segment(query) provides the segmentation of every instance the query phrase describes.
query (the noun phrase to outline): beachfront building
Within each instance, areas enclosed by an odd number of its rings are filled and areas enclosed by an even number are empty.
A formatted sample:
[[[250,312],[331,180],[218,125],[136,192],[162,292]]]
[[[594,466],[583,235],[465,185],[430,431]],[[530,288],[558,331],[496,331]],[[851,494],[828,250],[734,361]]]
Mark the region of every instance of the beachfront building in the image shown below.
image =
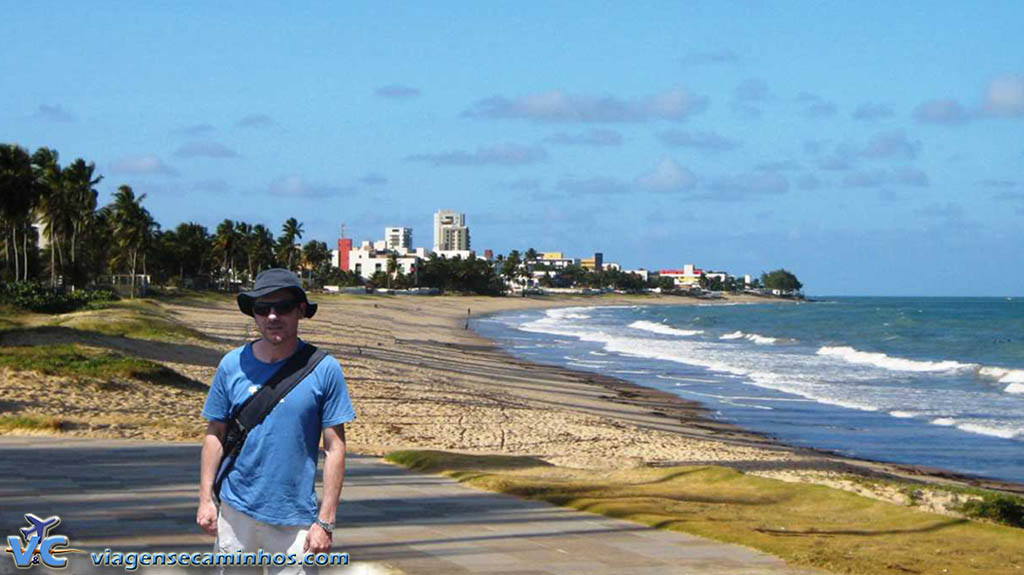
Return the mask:
[[[667,269],[659,270],[658,276],[672,278],[677,288],[687,289],[700,287],[700,277],[705,272],[691,264],[687,264],[681,269]]]
[[[405,253],[412,250],[412,228],[402,227],[389,227],[385,229],[384,237],[385,239],[385,249],[401,253]]]
[[[373,251],[361,249],[354,249],[350,255],[350,271],[357,273],[365,280],[369,280],[376,272],[387,272],[389,260],[393,257],[391,253]],[[402,274],[415,276],[418,271],[421,259],[414,255],[395,256],[395,260],[399,270]]]
[[[652,274],[647,270],[643,268],[641,268],[634,270],[624,270],[624,273],[629,274],[633,274],[638,276],[642,278],[644,282],[647,282]]]
[[[568,258],[561,252],[544,252],[537,255],[540,257],[525,260],[524,263],[528,270],[532,272],[536,269],[545,270],[561,270],[581,263],[578,259]]]
[[[731,277],[727,272],[721,271],[719,272],[708,270],[704,272],[705,277],[709,280],[717,279],[724,283]]]
[[[340,269],[356,273],[365,280],[369,280],[377,272],[387,272],[389,260],[394,256],[399,271],[406,275],[416,276],[423,260],[429,257],[430,251],[424,248],[411,249],[406,247],[392,249],[388,248],[390,237],[383,240],[372,241],[364,240],[358,247],[354,247],[352,239],[342,237],[338,241],[338,249],[332,251],[332,264]],[[402,229],[409,228],[388,228],[385,230]]]
[[[585,258],[581,260],[580,265],[585,269],[592,271],[601,271],[603,268],[603,253],[597,252],[590,258]]]
[[[434,240],[433,251],[440,254],[444,252],[470,252],[470,234],[469,229],[466,225],[466,219],[465,214],[449,210],[440,210],[434,214]]]

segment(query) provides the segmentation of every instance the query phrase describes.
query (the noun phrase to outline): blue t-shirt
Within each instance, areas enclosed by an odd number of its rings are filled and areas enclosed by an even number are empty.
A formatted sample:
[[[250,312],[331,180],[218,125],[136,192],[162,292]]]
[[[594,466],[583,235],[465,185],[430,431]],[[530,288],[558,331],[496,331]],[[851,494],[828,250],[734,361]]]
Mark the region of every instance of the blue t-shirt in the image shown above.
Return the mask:
[[[275,406],[263,422],[251,430],[234,466],[222,484],[220,498],[234,508],[262,522],[281,525],[307,526],[315,521],[318,510],[314,486],[321,429],[350,421],[355,417],[340,365],[333,357],[327,356]],[[288,359],[266,364],[255,357],[251,342],[224,355],[214,377],[202,414],[204,418],[213,421],[228,421],[232,412],[271,377]],[[300,341],[298,350],[306,344]]]

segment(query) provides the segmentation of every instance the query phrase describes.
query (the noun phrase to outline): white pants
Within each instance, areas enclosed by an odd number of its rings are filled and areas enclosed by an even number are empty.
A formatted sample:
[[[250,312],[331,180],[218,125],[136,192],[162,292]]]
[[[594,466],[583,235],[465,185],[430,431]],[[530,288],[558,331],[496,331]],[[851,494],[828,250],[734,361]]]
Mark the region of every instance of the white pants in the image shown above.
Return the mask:
[[[225,503],[221,503],[218,521],[218,533],[214,548],[214,552],[231,553],[238,551],[254,552],[261,548],[266,554],[277,553],[294,554],[301,563],[304,554],[303,550],[308,528],[267,524],[252,518],[234,509]],[[295,566],[277,566],[224,568],[221,573],[252,575],[261,571],[268,575],[317,575],[318,569],[314,566],[293,565]]]

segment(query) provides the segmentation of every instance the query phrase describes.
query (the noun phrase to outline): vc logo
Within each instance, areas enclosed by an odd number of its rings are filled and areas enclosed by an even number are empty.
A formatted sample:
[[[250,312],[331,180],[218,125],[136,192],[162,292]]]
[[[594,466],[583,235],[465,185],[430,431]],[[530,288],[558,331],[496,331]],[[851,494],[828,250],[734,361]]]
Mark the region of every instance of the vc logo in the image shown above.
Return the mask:
[[[53,568],[63,568],[67,566],[67,559],[57,556],[64,553],[76,552],[80,550],[66,548],[70,541],[66,536],[49,534],[61,521],[58,516],[52,516],[46,519],[42,519],[30,513],[24,516],[30,527],[20,528],[21,535],[11,535],[7,537],[8,548],[4,551],[11,553],[17,568],[22,569],[41,564]]]

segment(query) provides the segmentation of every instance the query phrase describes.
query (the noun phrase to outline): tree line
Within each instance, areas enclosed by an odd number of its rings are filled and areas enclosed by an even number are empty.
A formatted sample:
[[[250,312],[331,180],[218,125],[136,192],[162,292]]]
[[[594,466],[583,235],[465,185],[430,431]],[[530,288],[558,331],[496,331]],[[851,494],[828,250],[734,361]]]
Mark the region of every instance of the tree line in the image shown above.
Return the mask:
[[[56,150],[41,147],[33,153],[17,145],[0,144],[0,232],[3,236],[3,265],[0,276],[4,282],[35,281],[48,283],[52,287],[104,285],[116,274],[128,275],[133,295],[137,276],[151,276],[153,284],[229,288],[233,284],[249,282],[263,268],[279,266],[305,273],[307,279],[330,268],[331,252],[325,242],[312,240],[300,246],[304,226],[294,218],[286,219],[277,238],[265,225],[225,219],[212,231],[195,222],[181,223],[175,229],[164,230],[143,204],[147,194],[136,194],[129,185],[120,185],[108,205],[98,206],[96,185],[103,180],[92,163],[80,158],[64,166]]]
[[[295,218],[285,220],[277,236],[265,225],[225,219],[212,231],[196,222],[185,222],[165,231],[143,204],[147,194],[136,194],[129,185],[119,185],[110,203],[99,207],[96,186],[103,180],[92,163],[80,158],[62,166],[57,150],[39,147],[34,153],[14,144],[0,144],[0,230],[3,240],[1,279],[4,283],[35,281],[57,288],[110,285],[116,275],[128,276],[133,297],[136,278],[147,275],[155,285],[232,290],[253,280],[259,271],[271,267],[283,267],[297,272],[313,287],[327,285],[383,287],[387,288],[432,287],[447,292],[455,291],[497,295],[505,292],[507,286],[526,284],[530,274],[524,262],[530,261],[534,270],[546,270],[536,250],[514,251],[493,261],[473,257],[445,259],[434,254],[421,262],[414,273],[403,273],[395,255],[389,256],[386,269],[377,272],[368,280],[332,265],[330,249],[325,242],[312,240],[300,245],[304,225]],[[670,290],[675,288],[672,279],[653,276],[646,280],[637,274],[608,269],[595,271],[574,264],[539,278],[540,287],[574,287],[607,288],[635,292],[656,287]],[[761,276],[764,287],[791,290],[801,287],[795,276],[785,270],[777,270]],[[745,287],[739,283],[702,278],[701,288],[732,291]]]

